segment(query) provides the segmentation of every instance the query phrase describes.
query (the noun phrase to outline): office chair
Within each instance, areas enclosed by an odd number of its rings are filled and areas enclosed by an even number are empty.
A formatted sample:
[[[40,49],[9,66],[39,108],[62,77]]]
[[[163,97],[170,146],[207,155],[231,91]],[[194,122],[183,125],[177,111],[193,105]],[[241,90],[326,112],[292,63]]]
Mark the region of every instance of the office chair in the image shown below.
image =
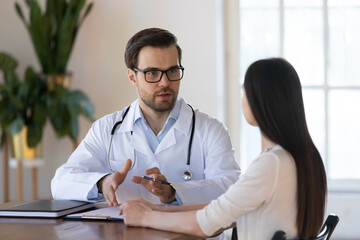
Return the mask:
[[[281,230],[278,230],[278,232],[277,230],[271,240],[286,240],[286,236],[287,237],[285,232]]]
[[[339,218],[338,216],[334,214],[330,214],[327,218],[323,226],[322,227],[320,233],[314,238],[310,240],[329,240],[339,220]],[[280,230],[276,232],[272,238],[272,240],[286,240],[286,233]]]

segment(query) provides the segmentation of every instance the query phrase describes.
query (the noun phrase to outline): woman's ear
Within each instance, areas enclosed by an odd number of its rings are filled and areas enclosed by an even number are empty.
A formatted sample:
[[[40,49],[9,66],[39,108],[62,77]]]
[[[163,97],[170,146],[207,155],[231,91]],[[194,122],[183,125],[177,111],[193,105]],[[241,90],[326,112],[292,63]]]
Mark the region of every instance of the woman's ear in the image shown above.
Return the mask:
[[[132,84],[132,85],[137,86],[136,75],[135,71],[129,68],[127,69],[128,73],[128,78]]]

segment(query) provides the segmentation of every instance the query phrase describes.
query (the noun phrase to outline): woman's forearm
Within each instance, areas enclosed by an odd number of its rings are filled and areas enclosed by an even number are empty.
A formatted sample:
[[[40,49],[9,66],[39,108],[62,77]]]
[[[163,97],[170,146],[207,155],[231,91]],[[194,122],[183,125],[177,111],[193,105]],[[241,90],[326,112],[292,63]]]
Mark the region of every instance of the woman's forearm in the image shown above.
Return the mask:
[[[196,210],[201,209],[208,204],[202,204],[190,206],[173,206],[169,207],[156,205],[150,203],[142,199],[138,199],[136,200],[128,201],[120,206],[120,213],[124,218],[124,223],[129,226],[135,226],[148,227],[157,229],[161,230],[178,232],[193,235],[201,236],[205,236],[200,227],[197,221],[196,216]]]
[[[199,224],[197,223],[196,216],[196,211],[174,212],[149,211],[145,213],[143,220],[142,226],[144,226],[161,230],[177,232],[204,237],[205,235],[200,228]],[[181,207],[186,207],[184,206],[178,206]]]
[[[189,211],[193,211],[201,209],[208,205],[210,203],[206,203],[202,204],[194,205],[176,206],[159,206],[156,210],[164,212],[176,212]]]

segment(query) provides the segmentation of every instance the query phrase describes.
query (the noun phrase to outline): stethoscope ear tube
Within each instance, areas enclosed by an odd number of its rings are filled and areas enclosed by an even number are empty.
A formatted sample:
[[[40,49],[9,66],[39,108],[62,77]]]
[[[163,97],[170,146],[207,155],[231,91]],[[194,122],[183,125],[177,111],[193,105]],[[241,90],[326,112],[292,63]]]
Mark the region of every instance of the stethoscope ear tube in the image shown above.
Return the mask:
[[[128,107],[125,111],[123,115],[122,120],[119,121],[115,123],[111,131],[111,135],[109,147],[107,158],[109,168],[111,172],[116,172],[111,168],[110,159],[110,155],[112,144],[113,136],[117,127],[121,124],[122,124],[122,123],[126,116],[130,108],[130,106],[128,106]]]
[[[111,136],[113,136],[115,131],[118,126],[118,125],[122,124],[122,123],[124,120],[130,108],[130,106],[128,106],[128,107],[125,111],[123,115],[122,120],[119,121],[115,123],[111,131]]]
[[[111,135],[110,141],[107,157],[108,165],[111,172],[116,172],[111,168],[110,159],[110,154],[112,145],[113,135],[112,133]]]
[[[184,180],[189,181],[187,180],[191,180],[192,174],[190,170],[190,160],[191,156],[192,144],[195,127],[195,114],[194,110],[191,105],[188,104],[192,111],[192,127],[191,132],[188,149],[187,158],[187,169],[184,171],[183,176]]]

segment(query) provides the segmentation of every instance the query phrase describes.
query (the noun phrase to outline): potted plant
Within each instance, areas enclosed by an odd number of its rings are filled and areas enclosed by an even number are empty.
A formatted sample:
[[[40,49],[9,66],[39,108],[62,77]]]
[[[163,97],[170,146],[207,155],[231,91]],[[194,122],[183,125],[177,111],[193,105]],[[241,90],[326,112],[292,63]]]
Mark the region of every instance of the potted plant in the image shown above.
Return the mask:
[[[26,19],[19,4],[15,3],[16,12],[20,17],[29,33],[36,54],[42,69],[41,77],[45,79],[49,91],[46,96],[47,111],[47,115],[58,137],[69,136],[73,141],[75,146],[77,145],[76,141],[79,131],[78,120],[78,116],[82,114],[90,120],[93,120],[93,107],[87,96],[81,91],[69,91],[71,74],[67,70],[67,66],[78,31],[84,20],[92,9],[93,3],[87,4],[86,0],[46,0],[45,12],[42,11],[38,0],[25,0],[29,13],[29,20]]]
[[[18,14],[30,34],[31,40],[44,74],[67,74],[67,64],[77,35],[78,31],[87,15],[90,13],[93,3],[88,4],[83,14],[82,11],[86,4],[86,0],[47,0],[45,12],[42,11],[37,0],[26,0],[30,15],[29,21],[26,20],[19,4],[15,2],[15,7]]]
[[[23,81],[20,80],[16,72],[16,70],[18,63],[13,57],[5,53],[0,53],[0,69],[3,73],[4,82],[0,84],[0,123],[2,132],[1,137],[1,147],[8,138],[8,132],[11,136],[15,136],[19,139],[18,143],[21,144],[21,138],[25,138],[27,144],[24,149],[33,149],[29,154],[35,156],[19,156],[24,153],[29,153],[29,150],[25,151],[19,150],[19,145],[14,143],[14,137],[13,140],[13,151],[16,158],[32,158],[39,154],[37,148],[42,138],[43,128],[46,121],[46,102],[45,95],[47,91],[46,83],[40,78],[37,75],[31,67],[28,67],[25,72]]]
[[[90,121],[94,121],[93,116],[94,110],[93,106],[91,102],[88,98],[82,91],[76,90],[71,90],[59,84],[55,84],[53,90],[47,92],[45,97],[46,101],[47,116],[51,123],[56,133],[57,137],[69,136],[73,142],[75,147],[77,144],[77,137],[79,133],[79,127],[78,118],[81,114]]]
[[[16,72],[18,63],[11,55],[4,53],[0,53],[0,69],[3,73],[4,82],[0,84],[0,124],[2,132],[1,137],[1,147],[7,139],[8,132],[11,137],[17,136],[21,132],[21,138],[25,138],[27,144],[24,148],[32,148],[34,154],[30,153],[32,155],[41,155],[41,149],[36,149],[41,141],[44,126],[48,118],[53,126],[58,137],[62,137],[68,135],[74,142],[79,132],[78,118],[81,114],[91,121],[93,121],[93,106],[88,98],[80,91],[74,90],[70,90],[56,83],[54,90],[48,91],[47,85],[43,78],[39,77],[30,66],[25,71],[23,82],[20,80]],[[13,148],[13,153],[20,152]],[[14,156],[17,158],[24,158],[24,156]],[[25,158],[32,158],[28,156]]]

